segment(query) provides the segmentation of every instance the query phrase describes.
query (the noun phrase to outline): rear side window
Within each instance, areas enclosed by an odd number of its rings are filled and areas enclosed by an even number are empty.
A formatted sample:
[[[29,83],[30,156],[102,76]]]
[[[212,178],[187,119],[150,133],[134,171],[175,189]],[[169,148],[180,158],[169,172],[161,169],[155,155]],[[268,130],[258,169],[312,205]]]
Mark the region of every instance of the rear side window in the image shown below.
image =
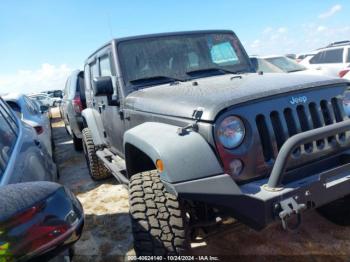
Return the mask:
[[[347,57],[346,62],[350,63],[350,48],[348,48],[347,53]]]
[[[310,59],[310,64],[315,64],[334,63],[343,63],[343,48],[338,48],[340,49],[336,49],[328,50],[320,52]]]
[[[91,88],[93,85],[93,80],[95,77],[99,77],[100,76],[98,63],[96,61],[90,65],[90,74],[91,84]]]
[[[98,77],[100,76],[98,64],[97,65],[96,61],[90,65],[90,69],[91,79],[96,78],[94,77]]]
[[[100,65],[100,68],[101,76],[112,76],[110,61],[109,56],[104,56],[102,57],[101,57],[99,61]]]
[[[8,112],[3,108],[5,107],[0,106],[0,181],[5,171],[15,144],[17,139],[16,131],[13,128],[11,124],[12,118],[7,118]]]

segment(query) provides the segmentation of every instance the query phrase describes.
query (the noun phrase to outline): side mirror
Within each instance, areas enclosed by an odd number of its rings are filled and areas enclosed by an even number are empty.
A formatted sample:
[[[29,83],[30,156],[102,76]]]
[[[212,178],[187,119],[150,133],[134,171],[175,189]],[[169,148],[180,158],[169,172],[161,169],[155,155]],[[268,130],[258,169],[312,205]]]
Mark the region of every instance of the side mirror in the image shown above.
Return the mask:
[[[97,96],[112,96],[114,92],[113,87],[112,80],[110,76],[105,76],[103,77],[94,78],[93,81],[93,87],[94,95]]]
[[[49,106],[45,105],[40,105],[40,111],[42,114],[49,111]]]
[[[46,261],[61,253],[73,245],[81,237],[84,221],[84,216],[82,206],[75,196],[63,186],[56,183],[48,182],[31,182],[27,183],[12,184],[0,187],[0,198],[2,203],[0,207],[0,257],[6,261],[29,260],[34,260],[38,259]]]

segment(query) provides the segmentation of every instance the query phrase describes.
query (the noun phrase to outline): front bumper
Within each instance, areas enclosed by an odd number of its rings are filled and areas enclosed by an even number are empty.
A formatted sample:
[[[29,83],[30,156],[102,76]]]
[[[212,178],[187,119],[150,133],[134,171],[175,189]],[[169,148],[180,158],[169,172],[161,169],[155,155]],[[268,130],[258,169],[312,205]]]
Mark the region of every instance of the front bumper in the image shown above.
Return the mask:
[[[333,156],[332,162],[336,163],[319,172],[312,172],[311,168],[300,169],[300,172],[311,172],[302,178],[291,181],[287,179],[288,173],[286,169],[288,165],[288,161],[292,156],[292,152],[297,148],[307,143],[332,136],[337,137],[335,146],[340,149],[345,143],[339,140],[337,134],[346,132],[350,130],[350,120],[346,121],[298,134],[292,137],[285,142],[281,149],[269,178],[263,179],[238,186],[234,181],[231,176],[227,174],[223,174],[191,181],[168,185],[167,188],[171,188],[180,198],[204,202],[225,210],[230,213],[242,222],[258,230],[279,219],[284,222],[282,217],[288,210],[297,213],[306,208],[308,209],[318,207],[350,194],[350,153],[343,148],[343,155]],[[292,201],[294,205],[289,205]]]

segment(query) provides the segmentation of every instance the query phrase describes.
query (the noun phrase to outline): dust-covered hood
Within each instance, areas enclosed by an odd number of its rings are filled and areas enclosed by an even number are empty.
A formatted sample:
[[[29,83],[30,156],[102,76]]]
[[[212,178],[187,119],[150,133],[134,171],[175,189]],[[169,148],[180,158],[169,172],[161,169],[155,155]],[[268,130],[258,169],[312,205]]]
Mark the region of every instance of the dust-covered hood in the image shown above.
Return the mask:
[[[157,114],[187,118],[192,118],[193,112],[198,108],[203,108],[203,114],[200,120],[213,121],[219,112],[225,108],[249,101],[263,98],[288,92],[295,92],[306,89],[332,85],[342,85],[346,84],[350,85],[348,81],[341,79],[315,75],[301,75],[278,73],[273,73],[260,75],[255,73],[250,74],[236,75],[226,75],[209,77],[176,84],[164,84],[143,89],[134,92],[127,96],[125,106],[130,109]]]

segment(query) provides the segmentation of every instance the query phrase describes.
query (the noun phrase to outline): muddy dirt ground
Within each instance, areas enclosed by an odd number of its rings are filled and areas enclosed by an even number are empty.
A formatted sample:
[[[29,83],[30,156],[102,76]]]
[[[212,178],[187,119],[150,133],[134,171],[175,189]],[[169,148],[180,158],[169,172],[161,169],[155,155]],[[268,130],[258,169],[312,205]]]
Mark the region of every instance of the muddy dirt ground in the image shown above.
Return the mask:
[[[84,231],[80,240],[75,246],[75,255],[72,261],[126,261],[128,255],[134,255],[132,243],[131,227],[128,212],[128,193],[125,187],[117,183],[113,178],[98,183],[90,179],[83,153],[75,151],[70,137],[66,132],[57,109],[53,109],[52,127],[55,144],[55,155],[61,176],[60,182],[70,188],[78,197],[84,208],[86,219]],[[303,217],[303,223],[297,231],[290,232],[282,231],[279,223],[259,232],[242,225],[210,238],[201,243],[192,243],[191,255],[205,255],[222,256],[222,260],[229,261],[257,261],[278,261],[282,259],[286,261],[350,261],[350,227],[344,227],[333,224],[321,216],[315,211],[309,211]]]

